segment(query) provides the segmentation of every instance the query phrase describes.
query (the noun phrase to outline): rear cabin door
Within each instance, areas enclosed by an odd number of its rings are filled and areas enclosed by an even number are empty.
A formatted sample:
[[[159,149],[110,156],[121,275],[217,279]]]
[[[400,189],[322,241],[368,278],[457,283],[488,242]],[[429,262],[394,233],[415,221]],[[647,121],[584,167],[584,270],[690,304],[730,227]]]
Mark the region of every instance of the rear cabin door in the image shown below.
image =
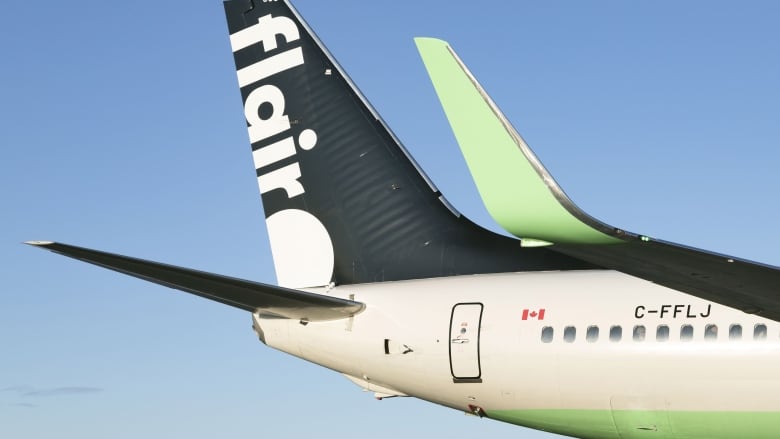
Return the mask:
[[[450,341],[449,348],[451,372],[454,382],[481,382],[481,374],[479,345],[481,318],[483,307],[482,303],[461,303],[455,305],[452,310],[450,325]]]

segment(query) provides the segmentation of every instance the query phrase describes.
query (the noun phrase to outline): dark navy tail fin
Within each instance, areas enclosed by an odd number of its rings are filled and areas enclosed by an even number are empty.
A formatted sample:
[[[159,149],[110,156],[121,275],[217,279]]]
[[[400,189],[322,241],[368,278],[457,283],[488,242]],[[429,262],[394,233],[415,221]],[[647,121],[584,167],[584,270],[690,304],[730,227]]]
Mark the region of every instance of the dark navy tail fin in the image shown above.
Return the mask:
[[[232,0],[224,4],[259,185],[279,284],[288,287],[299,287],[436,277],[461,274],[513,271],[585,268],[585,264],[542,248],[521,250],[519,241],[484,230],[453,211],[298,14],[286,1]]]

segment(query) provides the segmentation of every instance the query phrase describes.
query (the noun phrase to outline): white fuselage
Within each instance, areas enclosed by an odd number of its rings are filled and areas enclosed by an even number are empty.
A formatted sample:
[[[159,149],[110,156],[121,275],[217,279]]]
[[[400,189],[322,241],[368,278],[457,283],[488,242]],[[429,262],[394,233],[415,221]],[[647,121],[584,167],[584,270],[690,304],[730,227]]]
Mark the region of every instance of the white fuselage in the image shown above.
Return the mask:
[[[409,395],[468,412],[553,431],[585,437],[643,437],[636,432],[663,431],[652,437],[700,437],[678,433],[690,427],[666,413],[702,413],[780,413],[780,324],[613,271],[576,271],[480,275],[345,286],[315,292],[365,302],[366,310],[351,319],[308,323],[253,314],[262,339],[270,346],[337,371],[381,396]],[[567,425],[554,413],[588,418],[579,425]]]

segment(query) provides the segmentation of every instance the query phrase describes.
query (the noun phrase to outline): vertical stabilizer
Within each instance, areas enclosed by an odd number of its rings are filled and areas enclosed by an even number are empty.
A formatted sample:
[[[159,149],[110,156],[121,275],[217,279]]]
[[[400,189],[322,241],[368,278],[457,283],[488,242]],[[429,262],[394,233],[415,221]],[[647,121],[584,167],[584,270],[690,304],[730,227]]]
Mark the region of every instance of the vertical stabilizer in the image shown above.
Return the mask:
[[[579,261],[539,249],[521,251],[518,241],[483,230],[448,208],[440,193],[429,181],[302,19],[287,1],[233,0],[224,2],[250,141],[279,284],[293,288],[325,285],[432,277],[461,274],[584,267]]]

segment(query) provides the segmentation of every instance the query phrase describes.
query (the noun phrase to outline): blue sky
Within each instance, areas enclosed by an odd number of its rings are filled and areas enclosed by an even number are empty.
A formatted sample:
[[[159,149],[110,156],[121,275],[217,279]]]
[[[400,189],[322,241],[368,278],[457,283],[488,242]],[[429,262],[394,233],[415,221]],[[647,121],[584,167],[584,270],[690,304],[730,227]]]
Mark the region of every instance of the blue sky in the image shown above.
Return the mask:
[[[502,436],[544,438],[553,436],[472,417],[412,399],[376,401],[340,376],[265,347],[254,338],[247,313],[20,245],[28,239],[56,240],[266,282],[275,282],[221,3],[201,0],[193,2],[9,2],[0,16],[0,142],[2,146],[0,256],[4,286],[0,291],[0,438],[136,438],[287,437],[315,432],[320,438]],[[452,2],[386,2],[298,0],[295,5],[450,201],[475,221],[494,228],[480,202],[413,43],[415,35],[447,38],[574,201],[598,218],[636,232],[780,266],[778,187],[780,99],[780,6],[775,2]]]

